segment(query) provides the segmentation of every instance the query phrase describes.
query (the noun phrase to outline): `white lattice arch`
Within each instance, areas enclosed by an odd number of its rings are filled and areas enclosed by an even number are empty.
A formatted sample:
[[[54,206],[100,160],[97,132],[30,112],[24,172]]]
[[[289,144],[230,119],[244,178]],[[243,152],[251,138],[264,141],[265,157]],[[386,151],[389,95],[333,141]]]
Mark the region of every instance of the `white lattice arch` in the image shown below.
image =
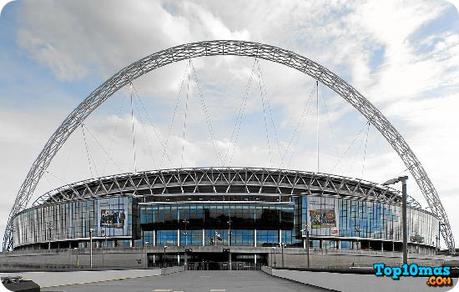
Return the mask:
[[[355,108],[383,135],[400,157],[415,179],[431,210],[441,220],[441,233],[450,252],[454,253],[454,239],[447,215],[442,205],[437,192],[423,167],[404,139],[381,112],[367,100],[364,96],[338,76],[323,66],[305,57],[288,50],[273,46],[254,42],[229,40],[214,40],[185,44],[163,50],[152,54],[137,61],[122,69],[101,85],[79,104],[67,117],[49,139],[29,171],[27,176],[19,190],[14,204],[10,212],[3,240],[3,251],[12,249],[12,236],[13,232],[12,219],[21,211],[26,208],[40,179],[56,154],[76,128],[98,107],[118,90],[144,74],[168,64],[188,59],[206,56],[227,55],[254,57],[282,64],[304,73],[319,81],[337,93]]]

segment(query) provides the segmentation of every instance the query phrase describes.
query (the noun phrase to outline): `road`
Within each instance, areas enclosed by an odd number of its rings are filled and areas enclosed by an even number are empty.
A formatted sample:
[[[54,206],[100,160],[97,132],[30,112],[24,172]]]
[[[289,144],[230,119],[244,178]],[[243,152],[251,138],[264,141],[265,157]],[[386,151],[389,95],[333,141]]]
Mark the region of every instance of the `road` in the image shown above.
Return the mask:
[[[260,271],[186,271],[164,276],[156,276],[133,279],[114,281],[108,281],[89,284],[55,287],[57,288],[48,288],[44,291],[59,291],[78,292],[83,291],[106,292],[123,292],[127,291],[134,292],[146,291],[150,292],[171,292],[175,291],[192,292],[201,292],[205,291],[214,292],[231,292],[235,291],[239,292],[252,291],[274,292],[309,291],[329,291],[324,289],[308,286],[290,281],[270,276]]]

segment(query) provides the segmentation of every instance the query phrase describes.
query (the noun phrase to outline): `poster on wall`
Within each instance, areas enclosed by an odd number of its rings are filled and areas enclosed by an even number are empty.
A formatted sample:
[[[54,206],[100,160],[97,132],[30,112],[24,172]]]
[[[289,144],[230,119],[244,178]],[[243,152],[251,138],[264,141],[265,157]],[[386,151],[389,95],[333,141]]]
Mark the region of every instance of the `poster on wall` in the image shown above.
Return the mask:
[[[98,218],[98,236],[117,236],[128,235],[128,203],[126,198],[118,198],[114,199],[113,198],[109,199],[102,199],[98,200],[98,210],[97,214]]]
[[[308,206],[309,222],[311,229],[321,229],[328,234],[325,230],[333,230],[337,228],[338,224],[336,214],[337,207],[335,204],[335,200],[327,198],[319,197],[308,197]]]
[[[317,209],[315,210],[310,210],[310,216],[311,228],[315,229],[336,227],[336,223],[335,210],[333,209]]]
[[[126,216],[124,209],[101,209],[100,212],[100,227],[113,228],[119,228],[123,229],[125,224]]]

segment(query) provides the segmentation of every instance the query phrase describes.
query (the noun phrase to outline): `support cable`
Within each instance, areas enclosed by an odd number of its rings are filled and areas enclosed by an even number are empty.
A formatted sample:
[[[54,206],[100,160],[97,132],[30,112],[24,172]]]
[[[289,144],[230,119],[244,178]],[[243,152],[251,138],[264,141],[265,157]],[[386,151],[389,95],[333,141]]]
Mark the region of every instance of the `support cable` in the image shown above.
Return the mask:
[[[113,151],[114,145],[116,145],[114,138],[113,140],[113,135],[108,135],[108,137],[110,141],[108,144],[107,156],[110,156],[111,158],[111,154]],[[114,134],[115,137],[117,133],[120,125],[120,120],[123,120],[120,118],[116,120],[113,132]],[[123,110],[123,102],[120,102],[120,104],[118,110],[115,114],[115,117],[121,116],[121,114]],[[107,165],[107,161],[109,160],[106,160],[102,168],[102,171],[105,172]],[[121,166],[120,168],[119,166],[119,170],[122,170]],[[125,97],[124,94],[123,97]]]
[[[317,173],[319,173],[320,169],[320,115],[319,96],[319,82],[320,81],[316,80],[316,113],[317,117],[316,122],[316,132],[317,152]]]
[[[134,173],[137,173],[136,156],[136,144],[135,119],[134,113],[133,98],[134,93],[132,81],[130,84],[130,96],[131,116],[131,123],[132,121],[131,127],[132,147],[133,163],[133,167]]]
[[[330,172],[334,173],[334,171],[340,164],[348,152],[352,147],[354,144],[361,136],[364,132],[367,124],[368,122],[360,129],[360,130],[355,136],[347,148],[332,169],[332,171]]]
[[[153,120],[151,116],[147,110],[145,105],[142,100],[136,88],[133,83],[132,84],[131,82],[134,95],[134,99],[135,97],[137,99],[141,109],[144,111],[146,118],[151,126],[159,144],[162,146],[164,155],[171,163],[172,161],[170,157],[167,152],[167,144],[164,143],[159,131],[155,126],[153,122]],[[140,110],[139,112],[139,118],[140,116]],[[135,103],[134,106],[136,106]]]
[[[297,123],[290,137],[289,141],[281,158],[281,162],[279,168],[282,168],[284,163],[289,154],[289,152],[294,142],[298,137],[298,133],[302,131],[306,118],[309,114],[312,102],[312,98],[310,98],[313,94],[315,88],[312,88],[311,91],[306,97],[307,98],[302,111],[300,118]],[[290,161],[293,156],[293,151],[292,154],[286,165],[290,165]]]
[[[365,167],[367,152],[367,148],[369,132],[370,127],[371,123],[369,122],[367,122],[367,126],[365,138],[364,147],[363,160],[362,165],[362,169],[361,176],[363,179],[364,175]]]
[[[89,151],[89,148],[86,137],[84,124],[82,122],[81,125],[82,133],[85,149],[88,162],[89,170],[92,177],[95,178],[96,176],[95,165],[93,168],[92,162],[92,158]]]
[[[188,110],[188,106],[190,94],[191,73],[191,70],[188,75],[187,88],[185,103],[184,113],[184,117],[182,133],[182,141],[181,162],[181,167],[183,167],[184,157],[184,153],[185,149],[187,125]],[[189,63],[191,63],[191,60],[189,60]]]
[[[118,164],[108,152],[103,145],[92,132],[85,124],[82,124],[83,131],[84,130],[86,130],[95,141],[96,143],[101,149],[107,157],[109,161],[111,161],[114,165],[120,169],[121,169],[120,165]]]
[[[230,141],[228,149],[225,158],[228,166],[230,165],[235,153],[234,146],[232,149],[232,144],[237,145],[238,140],[241,127],[243,121],[245,117],[245,112],[251,85],[253,81],[254,77],[254,71],[257,57],[255,58],[249,76],[245,89],[243,93],[243,99],[241,104],[238,110],[235,123],[230,137]]]
[[[272,152],[270,139],[269,134],[268,124],[267,119],[267,111],[264,96],[262,92],[262,84],[260,80],[258,78],[259,92],[262,104],[263,114],[263,118],[265,130],[266,139],[268,147],[269,165],[270,168],[272,165]]]
[[[263,94],[266,105],[267,111],[270,118],[270,121],[272,126],[274,137],[276,141],[277,150],[278,152],[279,158],[281,161],[282,153],[284,152],[281,146],[279,137],[276,125],[274,122],[273,115],[270,104],[269,100],[267,97],[265,82],[264,81],[261,66],[259,62],[257,60],[257,65],[259,80],[261,84],[261,94]]]
[[[196,84],[197,90],[200,100],[201,109],[204,115],[208,130],[217,159],[217,161],[222,165],[220,166],[224,166],[224,163],[222,155],[218,149],[216,141],[216,137],[215,132],[213,126],[211,115],[208,107],[202,90],[200,84],[195,68],[190,58],[189,63],[190,61],[191,73],[193,78]]]
[[[327,98],[324,97],[319,100],[323,103],[321,105],[323,110],[322,111],[322,112],[325,111],[326,117],[326,122],[325,124],[327,128],[326,132],[329,136],[330,139],[333,140],[337,138],[337,135],[335,134],[335,130],[330,124],[330,123],[332,120],[332,118],[330,114],[331,111],[329,106],[327,102]],[[332,143],[335,156],[336,155],[338,155],[338,153],[336,147],[336,143]]]
[[[173,127],[178,109],[179,106],[181,102],[181,93],[183,89],[185,82],[186,81],[189,74],[190,68],[189,69],[190,63],[191,62],[187,62],[187,65],[180,84],[179,92],[178,92],[172,116],[167,132],[166,140],[164,144],[163,145],[163,150],[161,159],[161,163],[164,163],[166,158],[171,162],[171,158],[168,154],[168,147]]]
[[[139,125],[142,126],[141,128],[145,134],[140,136],[145,138],[147,145],[147,151],[151,158],[152,164],[155,169],[157,164],[152,151],[153,147],[153,146],[150,140],[150,137],[148,129],[148,125],[146,121],[142,118],[142,115],[140,109],[141,108],[143,109],[144,113],[147,113],[146,109],[145,109],[141,99],[140,100],[140,96],[138,96],[138,100],[137,105],[135,102],[134,105],[135,109],[138,113],[137,118],[139,121]],[[153,129],[153,130],[157,136],[156,129],[151,121],[149,121],[150,124]],[[145,119],[149,120],[147,115]],[[140,108],[139,104],[143,105]],[[160,142],[160,139],[157,140]]]

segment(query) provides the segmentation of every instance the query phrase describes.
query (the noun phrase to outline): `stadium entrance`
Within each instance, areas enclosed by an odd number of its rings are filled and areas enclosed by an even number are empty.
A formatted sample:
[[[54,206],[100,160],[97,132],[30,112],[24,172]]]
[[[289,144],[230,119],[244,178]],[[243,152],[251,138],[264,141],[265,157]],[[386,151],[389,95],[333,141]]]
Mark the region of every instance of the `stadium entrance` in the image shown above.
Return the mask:
[[[267,256],[264,254],[240,254],[225,252],[220,253],[192,253],[188,255],[187,262],[187,269],[190,270],[260,270],[262,265],[267,265]]]
[[[184,254],[173,254],[169,253],[165,254],[148,254],[148,267],[166,267],[180,265],[184,265],[189,270],[257,270],[261,269],[261,266],[268,264],[267,254],[230,253],[229,251],[225,251],[221,252],[191,252]]]

